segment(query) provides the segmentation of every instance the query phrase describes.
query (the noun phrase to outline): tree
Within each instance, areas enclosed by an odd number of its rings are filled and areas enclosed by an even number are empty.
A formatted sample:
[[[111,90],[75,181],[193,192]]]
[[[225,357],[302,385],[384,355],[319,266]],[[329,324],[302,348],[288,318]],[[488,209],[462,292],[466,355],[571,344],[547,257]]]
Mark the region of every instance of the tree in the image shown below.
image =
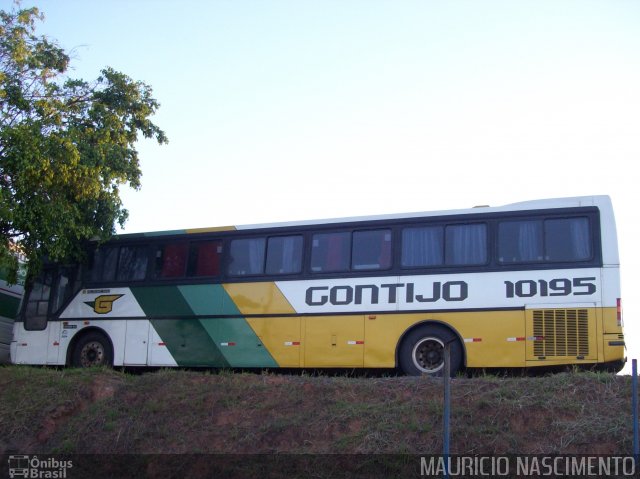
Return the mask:
[[[166,134],[149,119],[159,107],[150,87],[110,68],[105,68],[94,82],[68,78],[66,74],[71,58],[56,42],[36,34],[36,23],[45,19],[37,8],[22,9],[17,2],[11,11],[0,10],[0,267],[8,267],[14,274],[17,270],[16,250],[26,256],[31,270],[37,270],[43,257],[58,261],[82,259],[84,243],[93,238],[104,240],[114,234],[116,224],[123,226],[128,215],[119,196],[120,188],[127,184],[135,189],[139,189],[141,174],[138,155],[135,145],[139,135],[156,140],[160,145],[167,142]]]

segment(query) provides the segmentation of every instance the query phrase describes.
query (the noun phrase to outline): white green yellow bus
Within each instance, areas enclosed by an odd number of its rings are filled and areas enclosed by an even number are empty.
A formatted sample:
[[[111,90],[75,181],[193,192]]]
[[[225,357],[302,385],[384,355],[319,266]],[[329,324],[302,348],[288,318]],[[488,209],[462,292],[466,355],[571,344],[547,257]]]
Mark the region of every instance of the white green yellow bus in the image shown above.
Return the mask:
[[[626,361],[620,298],[619,262],[614,214],[607,195],[522,202],[499,207],[481,207],[459,210],[123,235],[96,247],[86,265],[48,264],[39,277],[28,285],[21,313],[15,326],[10,358],[17,364],[248,368],[397,368],[409,375],[442,373],[444,343],[451,343],[452,374],[464,368],[526,368],[575,365],[619,370]]]

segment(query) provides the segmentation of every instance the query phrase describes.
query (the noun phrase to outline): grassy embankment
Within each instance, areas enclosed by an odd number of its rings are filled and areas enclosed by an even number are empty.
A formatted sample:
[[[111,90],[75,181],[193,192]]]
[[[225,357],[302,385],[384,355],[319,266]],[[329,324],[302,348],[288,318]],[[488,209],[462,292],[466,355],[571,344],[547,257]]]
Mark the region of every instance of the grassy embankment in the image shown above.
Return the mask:
[[[426,378],[325,376],[167,370],[134,375],[106,369],[82,370],[0,366],[0,454],[121,453],[312,453],[439,454],[442,450],[442,380]],[[484,376],[452,380],[451,452],[457,454],[506,453],[557,454],[630,454],[632,449],[631,378],[601,373],[564,373],[541,377],[508,377]]]

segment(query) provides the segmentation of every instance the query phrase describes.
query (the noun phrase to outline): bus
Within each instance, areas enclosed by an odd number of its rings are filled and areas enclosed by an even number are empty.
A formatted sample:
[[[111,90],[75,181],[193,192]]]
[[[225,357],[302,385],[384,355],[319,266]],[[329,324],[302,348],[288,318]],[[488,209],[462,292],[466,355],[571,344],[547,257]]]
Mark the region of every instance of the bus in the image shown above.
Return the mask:
[[[499,207],[480,207],[458,210],[121,235],[94,247],[85,264],[48,264],[28,286],[20,315],[15,324],[11,353],[13,363],[86,367],[98,365],[125,366],[241,368],[397,368],[407,375],[440,375],[443,371],[445,346],[450,349],[452,375],[464,368],[528,368],[575,365],[619,371],[626,361],[622,319],[616,227],[611,201],[606,195],[520,202]]]

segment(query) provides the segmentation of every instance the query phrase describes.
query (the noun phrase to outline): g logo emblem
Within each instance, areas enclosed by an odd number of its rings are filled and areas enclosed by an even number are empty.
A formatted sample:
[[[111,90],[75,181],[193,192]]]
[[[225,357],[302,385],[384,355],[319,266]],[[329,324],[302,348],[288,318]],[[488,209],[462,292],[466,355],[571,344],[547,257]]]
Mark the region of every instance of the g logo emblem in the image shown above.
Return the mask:
[[[95,313],[100,314],[107,314],[112,312],[114,302],[124,295],[119,294],[117,295],[103,295],[96,297],[94,301],[90,302],[85,302],[88,306],[92,307]]]

